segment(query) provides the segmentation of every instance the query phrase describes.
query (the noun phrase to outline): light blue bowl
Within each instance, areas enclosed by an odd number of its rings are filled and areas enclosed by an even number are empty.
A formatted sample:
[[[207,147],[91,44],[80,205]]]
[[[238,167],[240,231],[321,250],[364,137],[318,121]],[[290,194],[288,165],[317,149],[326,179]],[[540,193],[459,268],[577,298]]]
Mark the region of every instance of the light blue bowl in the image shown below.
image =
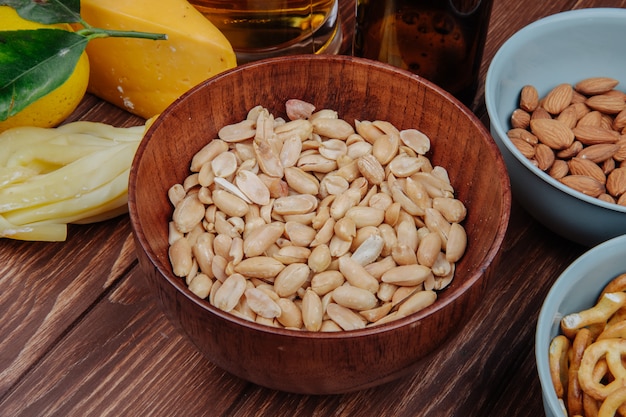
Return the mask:
[[[542,389],[544,408],[547,417],[564,417],[554,390],[550,376],[548,354],[549,345],[553,337],[559,334],[560,321],[564,315],[584,310],[593,306],[602,290],[614,277],[626,272],[626,234],[609,240],[589,250],[572,263],[556,280],[545,299],[539,315],[536,329],[535,352],[538,373]]]
[[[523,86],[528,84],[535,85],[541,98],[555,86],[565,82],[573,84],[585,78],[599,76],[611,77],[621,81],[617,88],[623,90],[626,85],[626,49],[623,44],[626,37],[626,9],[610,8],[592,8],[564,12],[541,19],[523,28],[506,41],[493,58],[486,77],[485,96],[486,104],[491,123],[491,132],[504,158],[509,174],[514,198],[537,220],[556,233],[568,239],[586,246],[593,246],[608,239],[626,233],[626,207],[604,202],[583,194],[563,185],[536,167],[518,151],[506,135],[510,127],[510,115],[519,105],[519,94]]]

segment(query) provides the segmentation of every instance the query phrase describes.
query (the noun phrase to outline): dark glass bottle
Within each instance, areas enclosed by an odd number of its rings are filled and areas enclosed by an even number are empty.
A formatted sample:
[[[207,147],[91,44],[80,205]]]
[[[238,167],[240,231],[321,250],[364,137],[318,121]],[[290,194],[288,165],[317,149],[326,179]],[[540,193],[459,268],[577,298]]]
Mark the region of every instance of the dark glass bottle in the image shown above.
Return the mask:
[[[477,90],[480,66],[493,0],[357,0],[357,22],[353,47],[355,56],[382,61],[418,74],[453,94],[466,105],[471,106]]]

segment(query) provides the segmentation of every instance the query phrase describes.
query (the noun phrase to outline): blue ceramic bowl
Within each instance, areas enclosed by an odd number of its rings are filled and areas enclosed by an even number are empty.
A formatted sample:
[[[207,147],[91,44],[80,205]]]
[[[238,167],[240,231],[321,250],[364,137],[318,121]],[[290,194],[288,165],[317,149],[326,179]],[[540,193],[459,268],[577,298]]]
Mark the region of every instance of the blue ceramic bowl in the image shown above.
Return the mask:
[[[518,107],[520,91],[525,84],[535,85],[541,98],[555,86],[565,82],[573,84],[585,78],[599,76],[611,77],[621,81],[617,88],[624,90],[626,86],[626,54],[622,53],[624,40],[626,36],[626,9],[608,8],[591,8],[560,13],[538,20],[517,32],[503,44],[492,60],[486,78],[485,100],[491,124],[491,132],[504,158],[510,178],[514,198],[537,220],[556,233],[568,239],[589,247],[616,236],[626,233],[626,207],[604,202],[587,196],[564,185],[536,167],[522,155],[507,137],[512,112]]]
[[[536,329],[535,352],[538,373],[541,385],[545,412],[547,417],[564,417],[551,381],[548,356],[549,345],[553,337],[559,334],[560,319],[565,315],[587,309],[593,306],[602,290],[612,279],[621,274],[626,272],[626,234],[609,240],[589,250],[572,263],[556,280],[545,299],[539,315]]]

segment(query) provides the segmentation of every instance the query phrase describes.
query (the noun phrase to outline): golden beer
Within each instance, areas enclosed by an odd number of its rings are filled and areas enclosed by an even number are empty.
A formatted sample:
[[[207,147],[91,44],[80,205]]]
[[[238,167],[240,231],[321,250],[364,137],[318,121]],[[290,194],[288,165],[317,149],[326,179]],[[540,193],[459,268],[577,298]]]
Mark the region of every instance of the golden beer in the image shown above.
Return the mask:
[[[337,53],[341,43],[341,34],[337,13],[338,8],[337,0],[238,0],[230,1],[208,0],[192,0],[191,3],[223,33],[231,43],[238,59],[239,64],[273,56],[310,53]]]
[[[358,0],[356,32],[354,42],[354,55],[382,61],[415,73],[431,81],[450,92],[466,104],[470,105],[476,92],[480,67],[492,4],[492,0]]]

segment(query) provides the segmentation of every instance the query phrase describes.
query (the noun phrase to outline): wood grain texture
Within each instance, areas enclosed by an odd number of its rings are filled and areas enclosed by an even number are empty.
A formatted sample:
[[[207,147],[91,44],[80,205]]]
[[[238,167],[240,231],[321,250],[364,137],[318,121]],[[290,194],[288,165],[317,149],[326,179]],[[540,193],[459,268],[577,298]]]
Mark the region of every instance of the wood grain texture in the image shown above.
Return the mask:
[[[503,260],[496,272],[480,308],[469,320],[468,326],[422,372],[377,388],[349,394],[330,396],[309,396],[280,393],[250,384],[226,374],[202,357],[195,348],[158,310],[137,267],[128,216],[95,225],[71,227],[69,241],[57,244],[0,241],[0,416],[240,416],[421,416],[495,416],[528,417],[543,415],[540,389],[534,362],[534,326],[544,295],[565,266],[586,249],[551,234],[514,203],[508,233],[504,243]],[[503,0],[495,2],[482,67],[482,79],[497,48],[518,29],[539,18],[559,11],[588,7],[626,7],[626,1],[560,0],[552,2]],[[71,118],[102,121],[118,125],[140,124],[140,120],[89,95]],[[341,1],[341,14],[346,20],[353,15],[353,1]],[[473,110],[488,125],[481,93]]]

